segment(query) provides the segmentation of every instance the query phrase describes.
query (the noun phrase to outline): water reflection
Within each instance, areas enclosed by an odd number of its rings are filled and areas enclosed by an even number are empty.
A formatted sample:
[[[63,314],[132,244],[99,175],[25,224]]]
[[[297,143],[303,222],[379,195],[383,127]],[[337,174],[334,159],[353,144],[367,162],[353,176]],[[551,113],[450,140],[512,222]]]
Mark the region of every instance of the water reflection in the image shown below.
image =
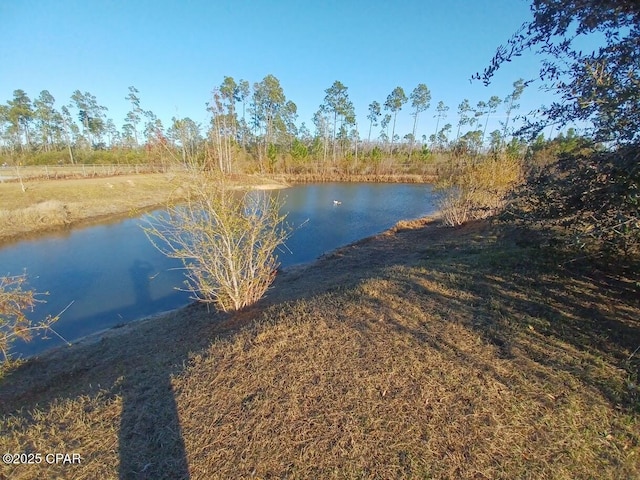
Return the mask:
[[[188,292],[175,290],[185,285],[180,261],[165,257],[151,245],[140,227],[141,218],[70,230],[62,235],[56,234],[13,244],[0,249],[0,274],[19,274],[26,268],[31,287],[40,292],[49,292],[45,303],[38,306],[31,316],[34,320],[62,311],[69,303],[74,302],[55,327],[57,332],[70,341],[100,330],[122,324],[137,318],[183,306],[190,302]],[[400,219],[415,218],[435,211],[434,197],[429,186],[388,184],[311,184],[266,194],[280,196],[285,202],[284,209],[288,214],[287,221],[296,228],[285,249],[279,250],[278,255],[282,267],[312,261],[328,251],[389,228]],[[35,340],[27,344],[17,342],[14,351],[26,356],[62,343],[58,338],[45,341]]]
[[[136,259],[129,270],[135,297],[135,304],[145,307],[151,304],[152,300],[150,290],[150,274],[154,271],[154,267],[147,261]]]

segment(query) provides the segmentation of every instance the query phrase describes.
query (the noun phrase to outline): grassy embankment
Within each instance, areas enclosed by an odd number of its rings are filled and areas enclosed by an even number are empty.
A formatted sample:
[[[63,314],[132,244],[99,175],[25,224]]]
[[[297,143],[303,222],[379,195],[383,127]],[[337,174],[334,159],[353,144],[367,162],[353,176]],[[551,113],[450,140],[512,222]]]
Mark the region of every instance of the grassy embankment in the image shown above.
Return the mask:
[[[0,465],[0,476],[7,478],[167,478],[218,479],[239,478],[482,478],[627,479],[640,477],[640,391],[637,384],[640,309],[637,279],[597,270],[577,262],[567,263],[532,240],[532,235],[478,221],[456,230],[436,223],[414,222],[339,250],[314,264],[281,273],[267,298],[251,310],[231,315],[215,314],[198,305],[112,331],[101,338],[29,361],[7,375],[0,385],[0,452],[81,453],[81,465]]]
[[[17,181],[0,183],[0,241],[25,235],[64,227],[93,220],[99,220],[109,217],[131,215],[137,215],[142,211],[155,207],[165,205],[170,197],[177,199],[182,193],[184,179],[177,173],[147,173],[96,178],[49,179],[43,178],[24,180],[24,191],[21,183]],[[244,175],[233,179],[237,184],[255,186],[270,186],[274,181],[254,176]]]

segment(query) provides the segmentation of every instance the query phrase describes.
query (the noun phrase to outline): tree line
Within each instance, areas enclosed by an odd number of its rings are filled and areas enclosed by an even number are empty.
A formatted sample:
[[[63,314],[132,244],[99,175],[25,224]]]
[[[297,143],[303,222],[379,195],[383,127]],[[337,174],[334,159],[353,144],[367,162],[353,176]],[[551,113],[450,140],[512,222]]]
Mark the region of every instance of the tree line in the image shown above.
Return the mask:
[[[138,90],[131,85],[125,98],[130,106],[120,129],[108,115],[108,109],[89,92],[75,91],[66,104],[57,107],[55,97],[45,89],[33,101],[23,89],[14,90],[12,98],[0,106],[0,151],[5,159],[24,161],[37,157],[51,161],[75,163],[77,155],[100,151],[139,151],[154,152],[153,156],[174,155],[184,162],[197,160],[211,163],[224,172],[232,171],[239,159],[263,171],[274,171],[285,158],[291,163],[315,162],[334,166],[347,160],[357,163],[365,158],[374,161],[398,157],[410,162],[424,160],[432,153],[454,148],[466,152],[478,152],[503,148],[511,137],[512,125],[526,83],[522,79],[513,83],[513,91],[503,98],[496,96],[480,101],[474,107],[467,98],[458,105],[456,124],[448,122],[450,107],[439,101],[435,106],[435,129],[431,134],[417,135],[421,121],[431,107],[432,93],[423,82],[407,94],[401,86],[395,87],[384,101],[371,101],[365,121],[358,122],[347,86],[338,80],[326,89],[323,102],[314,113],[311,126],[298,122],[297,105],[285,95],[279,80],[272,74],[254,83],[225,76],[221,84],[214,88],[206,106],[210,120],[205,126],[187,117],[173,117],[168,126],[150,110],[145,108]],[[412,118],[412,130],[403,134],[396,130],[398,115],[404,109]],[[488,132],[489,119],[501,108],[503,118],[498,129]]]

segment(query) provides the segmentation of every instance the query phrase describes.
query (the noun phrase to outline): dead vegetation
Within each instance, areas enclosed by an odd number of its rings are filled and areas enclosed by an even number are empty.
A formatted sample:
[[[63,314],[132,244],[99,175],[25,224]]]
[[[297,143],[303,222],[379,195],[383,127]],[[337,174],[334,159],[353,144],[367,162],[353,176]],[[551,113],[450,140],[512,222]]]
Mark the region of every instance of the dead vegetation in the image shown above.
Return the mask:
[[[0,242],[38,232],[63,228],[79,223],[103,219],[107,217],[138,215],[142,211],[166,205],[169,198],[176,200],[185,191],[181,189],[185,180],[181,172],[170,172],[97,178],[33,180],[24,183],[25,187],[24,192],[19,182],[0,183]],[[284,186],[280,183],[262,177],[246,175],[236,175],[231,177],[232,182],[254,188]]]
[[[438,181],[437,186],[443,193],[440,199],[440,209],[443,219],[448,226],[459,226],[470,220],[487,218],[495,215],[501,211],[504,206],[506,196],[523,180],[523,163],[521,159],[511,157],[505,154],[483,159],[475,159],[469,162],[459,163],[451,163],[442,173]]]
[[[2,465],[1,474],[13,479],[40,478],[340,478],[544,479],[637,478],[640,474],[640,394],[638,376],[640,338],[638,280],[615,271],[597,271],[576,261],[563,265],[564,259],[531,242],[529,232],[491,226],[483,220],[455,229],[428,222],[405,222],[389,232],[335,251],[315,264],[282,272],[267,298],[251,309],[233,314],[208,314],[201,304],[109,334],[97,342],[59,351],[23,364],[0,383],[0,452],[79,452],[83,457],[81,465]]]
[[[179,259],[184,265],[186,284],[185,290],[191,294],[191,298],[200,302],[212,304],[221,311],[238,311],[257,302],[265,293],[275,278],[279,263],[274,252],[289,238],[290,230],[286,224],[286,214],[281,214],[282,202],[264,193],[249,190],[242,193],[217,176],[209,176],[195,171],[190,179],[187,193],[179,203],[168,205],[166,210],[149,218],[144,227],[146,236],[156,248],[169,258]]]
[[[130,215],[151,207],[161,205],[180,184],[175,181],[176,177],[164,174],[147,174],[105,178],[98,178],[30,181],[25,183],[26,189],[23,193],[19,183],[0,183],[0,241],[36,232],[57,229],[89,220],[118,215]]]
[[[437,175],[433,174],[398,174],[352,173],[340,172],[323,171],[319,172],[286,174],[280,176],[290,183],[321,183],[326,182],[375,183],[434,183],[437,179]]]

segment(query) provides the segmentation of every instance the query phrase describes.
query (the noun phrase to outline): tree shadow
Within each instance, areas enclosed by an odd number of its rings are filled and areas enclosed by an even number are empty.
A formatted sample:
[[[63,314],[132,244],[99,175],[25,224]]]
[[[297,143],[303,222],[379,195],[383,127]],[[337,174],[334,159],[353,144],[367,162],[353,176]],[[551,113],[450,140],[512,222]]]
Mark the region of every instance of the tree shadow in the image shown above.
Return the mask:
[[[383,300],[362,293],[358,286],[373,279],[385,281],[387,288],[397,289],[397,296],[405,298],[412,293],[416,306],[436,317],[455,322],[478,335],[485,343],[495,347],[495,355],[505,361],[524,357],[540,365],[536,372],[542,378],[550,371],[563,372],[577,378],[587,387],[597,389],[612,405],[638,408],[636,399],[606,373],[615,370],[625,370],[634,378],[640,378],[640,362],[634,353],[640,345],[640,332],[638,287],[629,279],[624,280],[610,272],[597,271],[587,261],[584,266],[572,261],[570,271],[557,251],[534,242],[523,244],[519,236],[535,236],[530,232],[515,233],[497,225],[482,227],[481,222],[458,229],[430,226],[425,229],[401,231],[394,236],[373,237],[336,250],[312,267],[287,268],[276,281],[278,288],[271,297],[273,302],[301,300],[328,291],[356,289],[358,293],[357,304],[370,304],[370,310],[392,324],[394,328],[457,358],[465,357],[450,339],[436,336],[426,327],[409,327],[404,318],[407,312],[399,311],[386,295]]]

